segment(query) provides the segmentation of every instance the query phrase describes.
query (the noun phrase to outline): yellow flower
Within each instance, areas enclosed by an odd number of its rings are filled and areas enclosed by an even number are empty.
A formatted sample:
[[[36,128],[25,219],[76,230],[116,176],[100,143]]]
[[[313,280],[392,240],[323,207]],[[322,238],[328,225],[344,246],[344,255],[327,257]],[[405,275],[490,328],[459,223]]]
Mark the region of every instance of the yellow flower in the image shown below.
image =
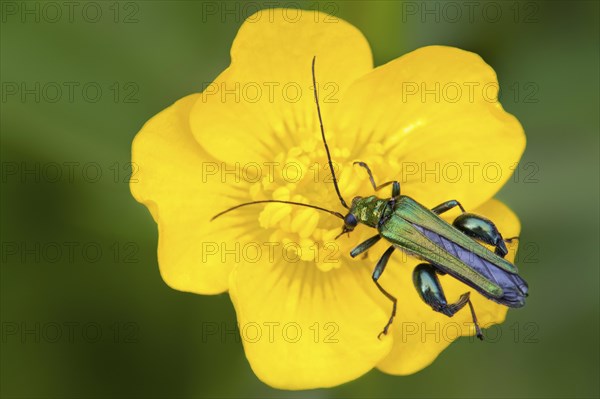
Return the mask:
[[[406,375],[428,366],[456,337],[475,333],[467,307],[451,318],[435,312],[420,300],[412,282],[412,269],[419,262],[396,251],[379,282],[399,299],[397,316],[388,336],[376,338],[390,316],[391,304],[372,283],[371,272],[387,245],[380,241],[363,259],[350,259],[349,250],[375,233],[364,225],[334,241],[341,228],[340,220],[317,210],[280,204],[246,206],[209,223],[212,216],[229,207],[252,200],[279,199],[304,202],[343,212],[331,181],[320,134],[311,81],[311,59],[316,56],[316,72],[325,127],[344,198],[374,194],[365,172],[351,164],[358,160],[368,162],[378,183],[399,179],[403,193],[429,207],[456,198],[470,211],[492,219],[506,238],[519,235],[519,220],[506,206],[492,198],[509,177],[524,150],[525,139],[521,124],[497,103],[497,75],[478,55],[455,48],[439,46],[420,48],[373,70],[370,48],[362,34],[352,25],[321,13],[304,11],[293,19],[281,9],[252,15],[242,26],[231,48],[231,65],[200,93],[186,96],[148,121],[134,140],[132,159],[140,170],[130,188],[135,198],[148,207],[159,228],[158,259],[163,280],[174,289],[202,294],[229,293],[236,311],[246,355],[255,374],[268,385],[287,390],[334,386],[359,377],[375,367],[389,374]],[[447,275],[440,278],[450,302],[469,290],[482,328],[504,320],[507,310]],[[377,195],[390,197],[388,188]],[[514,246],[507,258],[514,260]],[[448,220],[459,214],[451,211]]]

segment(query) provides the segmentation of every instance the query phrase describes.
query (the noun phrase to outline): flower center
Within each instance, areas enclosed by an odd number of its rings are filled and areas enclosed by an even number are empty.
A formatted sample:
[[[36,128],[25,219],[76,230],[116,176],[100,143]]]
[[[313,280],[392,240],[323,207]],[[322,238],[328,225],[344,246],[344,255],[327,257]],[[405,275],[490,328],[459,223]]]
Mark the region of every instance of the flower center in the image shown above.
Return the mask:
[[[346,237],[334,238],[341,232],[343,221],[330,214],[314,209],[289,204],[271,203],[265,206],[258,216],[259,225],[270,244],[279,246],[283,250],[282,257],[289,262],[305,262],[314,264],[323,271],[342,266],[341,258],[349,258],[349,252],[365,236],[364,232],[353,232],[351,240]],[[280,151],[272,161],[265,165],[266,173],[262,174],[260,182],[252,185],[250,192],[251,201],[269,199],[299,202],[322,207],[343,214],[347,212],[342,206],[335,191],[332,176],[323,144],[319,137],[306,139],[314,132],[299,132],[295,137],[305,137],[300,143],[290,143],[289,147]],[[352,165],[351,153],[348,148],[330,148],[333,164],[340,190],[347,203],[351,203],[352,195],[364,189],[369,184],[367,174],[358,167]],[[373,231],[368,231],[366,235],[373,235]]]

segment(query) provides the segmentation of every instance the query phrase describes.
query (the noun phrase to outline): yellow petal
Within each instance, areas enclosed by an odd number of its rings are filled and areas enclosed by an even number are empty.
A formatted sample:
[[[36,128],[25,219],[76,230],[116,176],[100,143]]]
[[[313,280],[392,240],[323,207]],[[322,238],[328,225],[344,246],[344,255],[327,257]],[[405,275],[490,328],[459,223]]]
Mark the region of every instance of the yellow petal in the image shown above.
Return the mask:
[[[247,19],[240,29],[231,47],[231,65],[212,83],[206,87],[191,114],[192,131],[200,144],[216,158],[232,164],[238,162],[273,161],[277,153],[285,152],[308,136],[318,138],[319,131],[312,87],[311,62],[315,55],[317,83],[324,114],[333,105],[337,104],[349,84],[372,68],[372,58],[368,44],[361,32],[344,21],[322,13],[298,9],[298,15],[292,15],[293,10],[272,9],[263,10]]]
[[[469,211],[490,199],[509,178],[525,147],[525,135],[517,119],[503,110],[497,99],[498,84],[495,72],[477,54],[450,47],[432,46],[418,49],[375,69],[352,85],[335,111],[334,130],[354,147],[354,155],[370,164],[378,181],[399,180],[402,184],[402,193],[411,196],[430,207],[447,200],[458,199]]]
[[[376,367],[387,373],[401,375],[414,373],[431,364],[442,351],[460,336],[475,334],[470,312],[467,306],[450,318],[434,311],[420,299],[412,282],[412,270],[420,261],[395,253],[380,280],[382,285],[387,288],[400,299],[397,316],[392,328],[394,343],[391,353]],[[455,302],[461,294],[470,291],[473,305],[481,327],[484,328],[504,321],[508,308],[485,298],[474,290],[450,276],[446,275],[439,277],[448,301]],[[518,219],[510,209],[497,200],[491,200],[472,212],[492,219],[505,239],[519,235],[520,227]],[[513,261],[516,253],[516,244],[511,244],[509,248],[508,260]]]
[[[223,247],[235,245],[235,238],[243,230],[239,227],[226,228],[227,222],[218,225],[209,219],[224,207],[234,190],[230,185],[222,184],[221,164],[204,153],[191,134],[188,121],[190,109],[200,95],[196,94],[183,98],[148,121],[134,139],[132,151],[132,161],[138,170],[131,179],[130,188],[136,200],[146,205],[157,223],[159,231],[158,260],[162,277],[169,286],[179,290],[207,294],[219,293],[227,290],[229,273],[232,267],[231,257],[223,261]]]
[[[254,372],[264,382],[279,389],[307,389],[334,386],[355,379],[372,369],[390,350],[392,340],[380,340],[376,337],[389,317],[375,302],[369,269],[350,264],[324,272],[317,269],[313,263],[302,262],[274,263],[260,262],[252,266],[238,266],[231,274],[230,294],[236,310],[241,335],[246,355]],[[321,256],[331,256],[331,249],[320,248]]]

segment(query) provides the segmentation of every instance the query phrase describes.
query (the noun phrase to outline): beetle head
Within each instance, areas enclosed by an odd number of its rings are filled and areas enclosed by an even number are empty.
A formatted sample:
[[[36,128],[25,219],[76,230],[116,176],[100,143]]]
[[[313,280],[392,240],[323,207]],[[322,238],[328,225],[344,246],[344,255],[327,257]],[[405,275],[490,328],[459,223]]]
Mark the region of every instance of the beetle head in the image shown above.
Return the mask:
[[[342,231],[335,239],[346,233],[351,233],[358,224],[358,220],[354,213],[355,207],[358,202],[362,197],[357,196],[353,198],[351,207],[349,211],[344,218],[344,223]]]

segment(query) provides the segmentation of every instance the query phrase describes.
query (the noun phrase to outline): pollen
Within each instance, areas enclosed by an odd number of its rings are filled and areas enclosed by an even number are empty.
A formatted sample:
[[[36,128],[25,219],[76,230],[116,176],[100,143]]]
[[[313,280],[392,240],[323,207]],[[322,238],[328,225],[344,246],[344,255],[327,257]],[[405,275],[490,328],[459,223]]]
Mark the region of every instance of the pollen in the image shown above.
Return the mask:
[[[250,200],[262,200],[269,199],[291,201],[319,206],[337,212],[344,213],[334,188],[333,181],[325,150],[319,136],[309,137],[318,131],[318,125],[297,136],[307,138],[288,149],[275,155],[272,168],[269,174],[263,174],[262,181],[250,186]],[[341,266],[342,262],[336,261],[341,256],[349,256],[349,245],[347,237],[336,240],[342,228],[342,221],[335,217],[314,209],[285,204],[272,203],[266,204],[258,216],[259,225],[270,242],[279,242],[284,243],[286,258],[306,263],[310,268],[315,266],[324,272]],[[353,193],[361,186],[355,182],[355,171],[352,166],[351,154],[349,148],[331,148],[334,165],[340,188],[345,193]]]

